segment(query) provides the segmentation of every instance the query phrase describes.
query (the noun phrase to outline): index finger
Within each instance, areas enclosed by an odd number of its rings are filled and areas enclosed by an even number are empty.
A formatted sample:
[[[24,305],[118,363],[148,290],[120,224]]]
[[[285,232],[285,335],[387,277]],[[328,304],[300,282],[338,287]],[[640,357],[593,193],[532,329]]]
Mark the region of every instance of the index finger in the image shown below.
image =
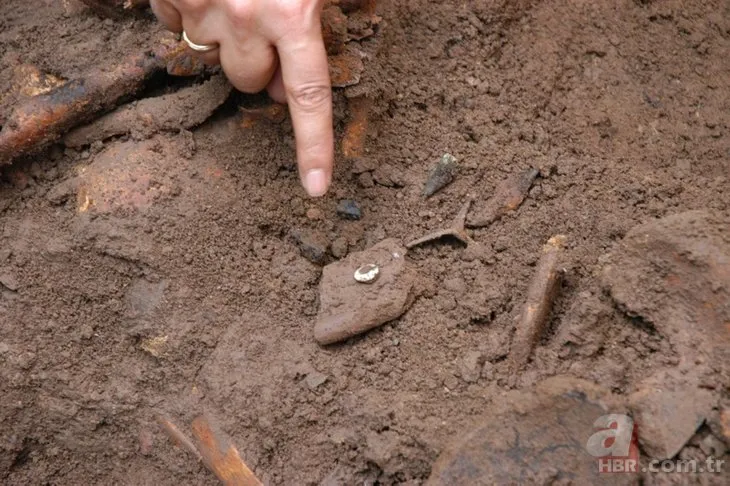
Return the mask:
[[[322,37],[319,19],[313,25],[301,34],[293,32],[281,38],[276,45],[279,56],[286,95],[296,139],[298,165],[303,186],[310,196],[317,197],[325,194],[329,186],[332,176],[334,153],[334,144],[331,88],[326,51]]]

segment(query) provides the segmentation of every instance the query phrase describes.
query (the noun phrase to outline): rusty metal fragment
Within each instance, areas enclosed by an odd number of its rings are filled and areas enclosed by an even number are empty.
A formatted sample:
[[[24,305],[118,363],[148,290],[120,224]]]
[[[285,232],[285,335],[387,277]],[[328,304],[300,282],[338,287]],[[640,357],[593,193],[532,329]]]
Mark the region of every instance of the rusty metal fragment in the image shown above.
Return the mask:
[[[82,78],[68,81],[46,93],[29,98],[16,107],[0,131],[0,166],[11,162],[15,157],[37,151],[59,138],[68,130],[91,119],[98,114],[112,109],[119,100],[134,94],[141,90],[152,75],[166,68],[168,64],[189,55],[184,45],[165,36],[154,49],[137,52],[127,57],[118,65],[110,69],[96,68]]]
[[[518,372],[527,364],[534,348],[544,331],[559,286],[561,274],[559,260],[567,238],[563,235],[557,235],[550,238],[542,249],[542,254],[535,273],[528,289],[526,301],[516,331],[510,355],[513,372]]]
[[[286,105],[275,103],[272,104],[253,107],[240,107],[239,109],[242,114],[241,126],[246,129],[253,128],[259,121],[263,120],[268,122],[277,124],[281,123],[286,119],[288,111]]]
[[[527,196],[535,180],[539,174],[539,169],[531,168],[521,173],[516,174],[509,177],[497,186],[492,197],[487,201],[483,207],[477,209],[474,215],[467,220],[467,227],[478,228],[487,226],[499,219],[506,214],[515,210],[520,206]]]
[[[421,245],[425,243],[441,239],[445,237],[453,237],[467,245],[475,244],[474,240],[469,236],[465,228],[465,223],[469,209],[471,205],[471,201],[467,201],[462,207],[449,228],[432,232],[422,237],[405,244],[408,249]]]
[[[350,118],[345,127],[345,131],[341,146],[343,155],[349,159],[361,158],[364,154],[364,147],[366,139],[369,122],[369,113],[371,105],[371,101],[366,95],[354,98],[348,98],[347,102],[350,113]]]

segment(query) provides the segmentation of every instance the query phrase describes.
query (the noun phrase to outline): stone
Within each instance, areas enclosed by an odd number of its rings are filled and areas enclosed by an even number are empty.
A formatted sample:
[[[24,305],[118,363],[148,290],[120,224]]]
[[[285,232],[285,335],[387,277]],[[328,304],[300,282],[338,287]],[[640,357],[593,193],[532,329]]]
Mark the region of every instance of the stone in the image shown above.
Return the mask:
[[[314,371],[307,374],[305,381],[310,390],[315,390],[326,382],[328,381],[328,376],[322,373]]]
[[[16,291],[19,289],[20,285],[16,277],[12,273],[6,272],[2,272],[4,273],[0,273],[0,284],[6,288],[11,291]]]
[[[319,287],[320,307],[314,330],[315,339],[322,345],[334,343],[367,331],[399,317],[409,308],[415,297],[415,273],[405,258],[406,250],[396,239],[387,239],[364,251],[352,253],[345,258],[324,267]],[[356,269],[367,263],[378,264],[380,271],[379,277],[374,283],[366,285],[356,282],[353,276]]]
[[[339,202],[336,209],[338,216],[344,219],[351,220],[360,220],[362,216],[362,211],[359,204],[353,200],[346,199]]]
[[[433,195],[445,187],[453,181],[459,169],[459,166],[455,157],[450,154],[445,153],[432,169],[424,186],[423,195],[427,198]]]
[[[338,237],[332,242],[330,250],[333,256],[338,259],[344,258],[348,252],[348,242],[346,238],[342,237]]]
[[[425,484],[429,486],[482,486],[500,484],[561,484],[624,485],[637,484],[637,474],[599,474],[595,458],[589,455],[585,448],[587,440],[593,433],[596,419],[608,413],[615,400],[608,392],[591,383],[565,377],[555,377],[547,380],[531,391],[514,391],[498,396],[477,423],[463,431],[456,431],[454,442],[444,450],[432,468],[431,476]]]
[[[306,215],[307,219],[314,221],[318,221],[324,219],[324,214],[319,208],[315,207],[311,207],[306,210]]]
[[[325,236],[313,230],[300,229],[302,230],[293,230],[292,235],[299,248],[301,255],[312,263],[321,264],[324,262],[329,244]]]
[[[363,188],[370,188],[374,187],[375,183],[372,174],[369,172],[366,172],[359,174],[357,178],[359,186]]]
[[[730,362],[730,284],[730,218],[705,211],[690,211],[655,220],[635,227],[601,260],[605,263],[601,273],[601,282],[618,306],[632,316],[639,316],[655,327],[658,333],[670,341],[679,354],[693,362],[698,350],[716,353],[715,360],[721,363]]]
[[[692,437],[712,410],[715,399],[710,391],[697,387],[698,380],[687,375],[682,375],[675,369],[661,371],[642,382],[628,398],[633,417],[639,428],[639,441],[645,451],[653,458],[661,460],[674,458]]]

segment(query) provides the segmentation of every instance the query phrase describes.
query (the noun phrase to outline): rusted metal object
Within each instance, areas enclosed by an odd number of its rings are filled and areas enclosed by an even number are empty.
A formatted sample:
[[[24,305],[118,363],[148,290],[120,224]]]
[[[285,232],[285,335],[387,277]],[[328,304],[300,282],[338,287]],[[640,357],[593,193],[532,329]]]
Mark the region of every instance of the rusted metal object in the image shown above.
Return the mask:
[[[287,116],[287,110],[286,105],[275,103],[272,104],[253,107],[240,107],[239,109],[242,114],[241,126],[246,129],[249,129],[253,127],[262,120],[271,123],[278,124],[283,122]]]
[[[82,78],[71,80],[43,94],[26,99],[17,106],[4,125],[0,134],[0,166],[11,162],[13,158],[42,149],[48,144],[58,139],[68,130],[91,119],[95,116],[114,108],[119,100],[138,92],[145,86],[145,82],[154,74],[165,69],[169,64],[180,65],[180,59],[191,56],[184,45],[165,36],[154,49],[137,52],[129,56],[116,66],[110,69],[97,68]]]
[[[534,348],[544,331],[559,287],[561,273],[559,265],[560,257],[566,241],[566,237],[562,235],[557,235],[550,238],[542,249],[542,254],[532,281],[528,289],[526,301],[516,331],[510,355],[513,372],[518,372],[527,364]]]
[[[361,158],[364,154],[364,149],[369,122],[369,115],[371,104],[371,100],[365,96],[361,96],[354,98],[348,98],[348,106],[350,113],[350,118],[346,124],[344,136],[341,143],[342,152],[345,157],[349,159]]]
[[[467,245],[475,244],[474,240],[469,236],[465,228],[465,223],[469,209],[471,205],[471,201],[467,201],[462,207],[449,228],[435,231],[428,234],[422,237],[407,243],[406,246],[409,249],[423,244],[441,239],[445,237],[452,237]]]
[[[467,226],[475,228],[484,227],[499,219],[506,214],[515,210],[520,206],[527,196],[531,187],[539,174],[538,170],[534,168],[530,168],[524,172],[510,176],[499,185],[496,188],[493,195],[486,203],[483,207],[476,209],[473,216],[468,219]]]

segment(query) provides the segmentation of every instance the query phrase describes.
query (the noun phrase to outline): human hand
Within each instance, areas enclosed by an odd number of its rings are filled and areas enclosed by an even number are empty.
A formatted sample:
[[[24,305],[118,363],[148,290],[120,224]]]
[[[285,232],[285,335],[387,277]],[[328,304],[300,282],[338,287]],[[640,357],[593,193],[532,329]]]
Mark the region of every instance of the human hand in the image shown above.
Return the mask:
[[[194,44],[216,46],[211,51],[199,54],[207,64],[220,64],[232,84],[240,91],[254,93],[266,89],[275,101],[288,103],[297,142],[297,157],[300,176],[305,189],[313,198],[324,195],[331,181],[334,152],[334,138],[332,125],[332,98],[326,51],[322,37],[320,19],[323,0],[151,0],[152,9],[163,24],[174,32],[184,32]]]

